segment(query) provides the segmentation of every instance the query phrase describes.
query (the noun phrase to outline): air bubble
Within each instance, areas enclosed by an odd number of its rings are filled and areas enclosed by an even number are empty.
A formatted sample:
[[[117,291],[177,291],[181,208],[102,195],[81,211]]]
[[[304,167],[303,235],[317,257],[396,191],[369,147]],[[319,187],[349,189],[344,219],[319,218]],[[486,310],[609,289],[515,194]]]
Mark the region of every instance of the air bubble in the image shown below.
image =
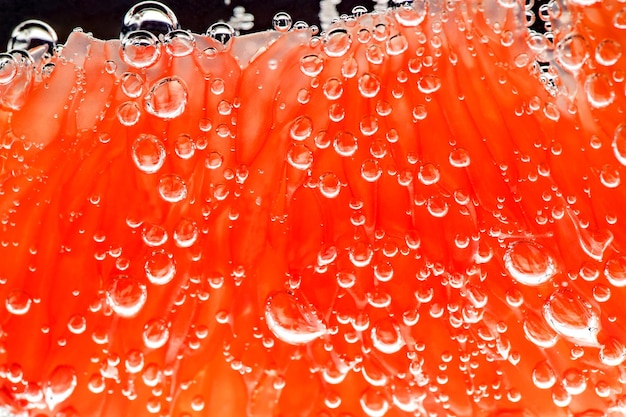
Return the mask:
[[[145,346],[150,349],[157,349],[165,345],[169,338],[169,325],[165,320],[161,319],[154,319],[145,324],[142,336]]]
[[[582,346],[598,346],[597,336],[600,328],[600,321],[597,313],[589,302],[568,289],[558,289],[552,293],[543,306],[543,314],[546,321],[552,329],[569,340]]]
[[[149,174],[157,172],[163,165],[165,160],[166,154],[165,146],[163,144],[158,138],[152,135],[142,134],[134,141],[132,148],[132,159],[136,166],[143,172]]]
[[[409,5],[403,5],[399,7],[394,10],[395,16],[398,22],[402,25],[408,27],[414,27],[420,25],[424,20],[427,14],[428,10],[428,6],[429,2],[425,0],[415,0]]]
[[[592,74],[587,77],[584,86],[584,90],[589,103],[596,108],[603,108],[608,106],[615,100],[615,93],[613,89],[613,86],[609,78],[604,74],[599,74]]]
[[[192,138],[187,134],[181,134],[175,139],[174,146],[174,150],[177,156],[181,158],[186,160],[191,158],[194,156],[196,147],[194,142]]]
[[[191,247],[197,240],[199,235],[199,231],[197,226],[195,222],[191,220],[187,219],[181,219],[175,228],[173,233],[173,237],[174,241],[178,247],[185,248]]]
[[[129,101],[120,104],[117,109],[116,113],[119,121],[122,125],[127,126],[132,126],[136,124],[139,120],[141,115],[141,111],[138,104],[135,102]]]
[[[449,162],[453,167],[462,168],[468,167],[470,164],[470,157],[468,152],[463,148],[457,148],[450,152],[449,157]]]
[[[273,16],[272,23],[274,30],[281,32],[288,32],[291,27],[293,22],[292,18],[288,13],[284,12],[278,12]]]
[[[340,155],[344,157],[349,157],[353,156],[356,152],[358,147],[358,141],[356,137],[350,133],[343,131],[339,131],[335,137],[333,142],[333,146],[336,152]]]
[[[321,72],[324,66],[324,60],[317,55],[311,55],[306,55],[300,59],[300,69],[303,74],[310,77],[314,77],[318,76]]]
[[[350,48],[352,41],[351,37],[347,30],[343,28],[334,28],[329,30],[326,34],[323,39],[323,47],[324,51],[328,56],[333,57],[339,57],[344,55]]]
[[[421,78],[418,82],[418,88],[422,93],[427,94],[431,94],[439,90],[441,86],[441,81],[439,77],[435,75],[426,75]]]
[[[154,64],[160,56],[160,44],[155,36],[151,33],[146,31],[141,30],[130,32],[122,39],[121,45],[122,49],[122,56],[125,62],[131,66],[137,68],[145,68]]]
[[[595,55],[596,61],[601,65],[610,67],[614,65],[620,59],[622,54],[622,50],[621,45],[617,42],[611,39],[605,39],[598,44],[596,48]]]
[[[47,49],[47,53],[52,54],[58,40],[58,36],[52,27],[46,23],[39,20],[28,20],[21,23],[14,28],[7,45],[7,50],[13,50],[15,49],[27,51],[40,46],[45,45]]]
[[[555,384],[557,379],[554,371],[550,365],[544,361],[536,365],[532,372],[532,380],[535,386],[540,389],[548,389],[552,388]]]
[[[381,177],[382,173],[382,169],[379,164],[377,160],[367,160],[362,163],[361,168],[361,177],[368,182],[375,182]]]
[[[146,225],[142,230],[142,239],[145,244],[150,247],[158,247],[163,245],[168,240],[168,236],[167,231],[163,227],[156,225]]]
[[[303,141],[310,137],[313,130],[312,121],[308,116],[299,116],[294,120],[290,129],[290,135],[293,140],[299,141]]]
[[[287,160],[290,165],[295,168],[301,170],[305,170],[309,169],[312,165],[313,161],[313,153],[306,145],[299,143],[293,143],[288,150],[287,155]]]
[[[187,188],[185,182],[178,176],[174,174],[168,174],[163,176],[159,180],[158,187],[158,191],[161,197],[164,200],[171,203],[175,203],[179,202],[183,200],[187,197]]]
[[[340,80],[336,78],[330,78],[323,84],[323,90],[324,94],[328,100],[336,100],[340,98],[343,92],[342,84]]]
[[[83,334],[86,329],[87,325],[85,317],[81,315],[74,315],[69,318],[68,324],[68,330],[72,333],[78,335]]]
[[[195,38],[189,31],[177,29],[167,33],[164,39],[165,49],[168,54],[175,57],[182,57],[190,55],[193,51],[195,47]]]
[[[162,250],[153,252],[152,253],[145,262],[144,269],[146,276],[151,283],[155,285],[165,285],[172,281],[176,272],[176,267],[172,254]]]
[[[145,108],[151,114],[164,119],[172,119],[178,117],[184,112],[187,102],[187,87],[182,80],[175,76],[161,79],[154,84],[145,97]]]
[[[548,327],[547,323],[540,317],[533,313],[529,313],[525,318],[523,322],[523,328],[526,338],[540,348],[549,348],[554,346],[558,340],[558,336],[552,328]]]
[[[363,97],[367,98],[371,98],[376,96],[379,91],[381,86],[380,82],[377,77],[370,73],[366,73],[359,77],[358,82],[358,87],[359,91]]]
[[[509,246],[504,256],[504,263],[506,270],[510,276],[520,283],[525,285],[534,286],[540,285],[550,280],[556,273],[556,268],[553,259],[548,255],[543,247],[536,243],[531,241],[521,241],[513,243]]]
[[[386,318],[379,321],[371,328],[371,337],[373,346],[379,351],[386,354],[392,354],[398,352],[405,344],[404,340],[401,334],[400,328],[394,319]]]
[[[607,279],[612,286],[617,287],[622,287],[626,286],[626,256],[616,255],[610,259],[606,262],[604,270],[604,274]]]
[[[318,313],[312,305],[305,302],[304,300],[290,292],[283,291],[271,295],[266,299],[265,306],[265,317],[268,328],[277,338],[286,343],[293,345],[301,345],[309,343],[318,338],[326,334],[327,330]]]
[[[620,29],[626,29],[626,8],[624,8],[615,13],[615,14],[613,18],[613,24],[615,28]]]
[[[30,296],[21,290],[15,290],[11,291],[7,296],[5,302],[5,306],[8,312],[15,315],[23,315],[27,313],[30,309],[32,302]]]
[[[125,15],[123,20],[123,24],[121,29],[120,38],[130,32],[140,30],[144,30],[149,32],[156,36],[164,35],[171,31],[180,27],[178,20],[173,11],[163,4],[156,1],[143,1],[133,6]]]
[[[18,72],[18,64],[15,60],[13,56],[7,53],[2,53],[0,56],[0,85],[8,84],[14,79]]]
[[[558,61],[567,71],[574,72],[579,71],[589,57],[588,44],[585,38],[579,34],[568,34],[564,39],[563,39],[557,43],[555,53]]]
[[[338,196],[341,189],[341,184],[338,178],[333,172],[328,172],[321,175],[319,181],[319,189],[322,195],[327,198],[334,198]]]
[[[55,368],[45,383],[43,390],[45,402],[48,407],[51,410],[71,396],[77,385],[77,377],[75,369],[72,366],[62,365]]]
[[[211,25],[207,30],[206,35],[219,42],[223,45],[227,46],[236,33],[235,29],[231,25],[222,22],[218,22]]]
[[[114,313],[122,317],[128,318],[136,316],[143,307],[147,299],[147,288],[143,283],[129,276],[121,275],[113,278],[105,291],[107,302],[112,309]]]
[[[130,98],[136,98],[142,95],[144,82],[141,76],[137,74],[127,72],[122,75],[120,84],[122,90],[124,94]]]

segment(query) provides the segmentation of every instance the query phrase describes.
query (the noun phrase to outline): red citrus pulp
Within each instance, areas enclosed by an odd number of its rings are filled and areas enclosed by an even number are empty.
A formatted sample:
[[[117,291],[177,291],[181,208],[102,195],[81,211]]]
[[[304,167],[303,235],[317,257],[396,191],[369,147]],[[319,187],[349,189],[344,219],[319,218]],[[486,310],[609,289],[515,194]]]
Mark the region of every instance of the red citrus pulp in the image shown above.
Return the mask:
[[[177,30],[157,36],[145,31],[127,32],[122,41],[102,41],[77,31],[50,57],[16,51],[0,56],[0,296],[0,415],[33,416],[407,416],[618,416],[626,414],[626,339],[622,301],[626,295],[626,230],[623,226],[626,195],[620,181],[626,160],[623,41],[626,13],[619,1],[553,1],[539,9],[550,30],[541,35],[525,28],[530,12],[518,1],[416,1],[384,12],[346,17],[318,36],[303,25],[234,39],[218,25],[208,37]]]

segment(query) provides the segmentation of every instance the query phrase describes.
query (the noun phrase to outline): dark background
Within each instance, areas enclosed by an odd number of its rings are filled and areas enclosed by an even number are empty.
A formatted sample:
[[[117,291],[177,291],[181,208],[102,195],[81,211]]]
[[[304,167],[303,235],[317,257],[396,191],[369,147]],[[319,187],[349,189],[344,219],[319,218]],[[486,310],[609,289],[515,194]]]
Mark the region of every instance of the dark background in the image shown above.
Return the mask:
[[[80,27],[86,32],[91,32],[98,38],[103,39],[118,38],[123,17],[127,10],[141,0],[0,0],[0,50],[5,50],[12,30],[16,25],[27,19],[39,19],[51,25],[58,34],[60,43],[64,43],[71,30],[76,27]],[[319,1],[313,0],[230,0],[161,0],[174,11],[182,27],[197,33],[203,33],[213,23],[221,19],[227,21],[233,14],[233,9],[237,6],[242,6],[255,17],[253,31],[258,31],[271,28],[271,21],[274,14],[279,11],[288,11],[294,20],[303,20],[310,24],[319,25]],[[336,6],[339,13],[350,13],[354,5],[362,5],[372,10],[375,3],[370,0],[343,0]]]

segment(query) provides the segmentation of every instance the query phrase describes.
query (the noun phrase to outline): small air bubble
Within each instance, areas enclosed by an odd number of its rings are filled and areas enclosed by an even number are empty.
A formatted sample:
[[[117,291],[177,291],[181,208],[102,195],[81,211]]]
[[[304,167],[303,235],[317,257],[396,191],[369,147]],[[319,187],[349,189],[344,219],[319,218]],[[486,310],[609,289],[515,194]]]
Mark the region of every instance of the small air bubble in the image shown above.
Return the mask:
[[[272,20],[272,24],[274,29],[279,32],[288,32],[291,27],[293,22],[291,17],[288,13],[284,12],[279,12],[274,15]]]

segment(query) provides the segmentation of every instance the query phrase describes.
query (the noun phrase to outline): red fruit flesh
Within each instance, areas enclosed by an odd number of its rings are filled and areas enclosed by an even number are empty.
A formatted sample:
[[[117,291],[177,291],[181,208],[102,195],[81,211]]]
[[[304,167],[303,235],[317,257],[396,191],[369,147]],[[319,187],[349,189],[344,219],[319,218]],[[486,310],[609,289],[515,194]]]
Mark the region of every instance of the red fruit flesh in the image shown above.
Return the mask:
[[[626,198],[621,181],[626,150],[621,134],[623,63],[613,44],[622,41],[618,1],[587,5],[552,3],[554,43],[538,49],[525,28],[523,8],[471,2],[415,4],[337,23],[318,39],[305,29],[235,38],[228,47],[198,35],[192,53],[175,57],[164,49],[155,64],[142,68],[124,56],[118,41],[101,41],[74,32],[60,54],[51,58],[52,74],[23,65],[0,89],[0,299],[6,302],[0,317],[0,415],[65,416],[165,415],[180,416],[570,416],[621,415],[626,412],[624,389],[625,332],[620,302],[626,294],[625,232],[620,222]],[[555,86],[543,85],[533,60],[550,61]]]

